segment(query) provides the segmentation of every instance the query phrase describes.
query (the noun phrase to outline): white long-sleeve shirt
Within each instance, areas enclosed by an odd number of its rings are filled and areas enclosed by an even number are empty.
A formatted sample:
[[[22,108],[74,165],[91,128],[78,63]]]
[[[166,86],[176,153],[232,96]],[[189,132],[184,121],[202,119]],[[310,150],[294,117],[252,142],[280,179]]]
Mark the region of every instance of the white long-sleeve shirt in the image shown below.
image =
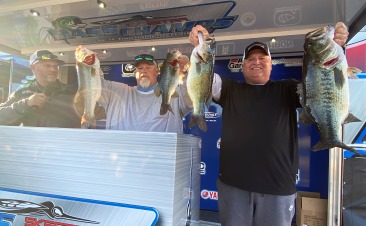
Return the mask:
[[[102,79],[102,99],[100,103],[106,109],[106,129],[115,130],[151,131],[152,132],[172,132],[182,134],[183,132],[183,117],[189,113],[191,109],[186,103],[187,103],[184,99],[186,95],[184,87],[179,86],[177,89],[180,97],[171,99],[171,106],[174,114],[169,111],[164,115],[160,115],[160,109],[162,101],[162,96],[156,97],[153,90],[146,92],[137,91],[137,87],[131,87],[125,84]]]

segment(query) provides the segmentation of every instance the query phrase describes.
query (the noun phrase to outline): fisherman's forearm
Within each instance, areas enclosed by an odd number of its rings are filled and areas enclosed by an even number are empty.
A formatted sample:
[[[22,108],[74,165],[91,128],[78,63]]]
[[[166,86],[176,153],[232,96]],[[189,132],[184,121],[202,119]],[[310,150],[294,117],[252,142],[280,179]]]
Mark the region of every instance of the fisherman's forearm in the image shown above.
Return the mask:
[[[26,103],[26,99],[22,99],[9,105],[5,105],[0,106],[0,124],[3,125],[20,125],[19,121],[21,120],[24,115],[30,108]]]

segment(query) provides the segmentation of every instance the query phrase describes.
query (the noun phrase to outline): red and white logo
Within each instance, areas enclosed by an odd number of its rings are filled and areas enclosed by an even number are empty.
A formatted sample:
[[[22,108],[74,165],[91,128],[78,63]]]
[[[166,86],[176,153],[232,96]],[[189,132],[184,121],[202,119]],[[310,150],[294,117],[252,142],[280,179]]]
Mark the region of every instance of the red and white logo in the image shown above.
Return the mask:
[[[228,66],[228,68],[229,68],[231,72],[240,72],[240,71],[242,67],[242,59],[240,58],[233,58],[235,59],[230,59]]]
[[[213,191],[205,190],[205,189],[201,191],[201,197],[204,199],[218,200],[218,193],[217,191]]]

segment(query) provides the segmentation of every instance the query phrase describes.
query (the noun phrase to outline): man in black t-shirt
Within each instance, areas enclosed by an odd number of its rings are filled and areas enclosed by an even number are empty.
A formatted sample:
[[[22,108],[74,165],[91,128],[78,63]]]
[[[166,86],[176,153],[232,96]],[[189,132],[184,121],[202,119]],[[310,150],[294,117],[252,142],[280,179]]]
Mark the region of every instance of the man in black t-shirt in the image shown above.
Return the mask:
[[[290,226],[295,212],[296,182],[296,173],[298,169],[298,152],[296,107],[300,107],[299,98],[296,91],[299,81],[293,80],[270,81],[272,66],[271,54],[267,45],[259,42],[255,42],[246,47],[243,58],[243,73],[245,80],[244,84],[235,81],[222,79],[215,73],[212,90],[212,95],[215,101],[223,108],[222,117],[223,121],[220,151],[220,162],[219,177],[217,182],[221,226]],[[343,46],[346,42],[348,35],[347,27],[342,23],[336,23],[334,41]],[[199,25],[192,29],[189,38],[192,45],[198,45],[198,30],[205,35],[209,34],[206,29]]]

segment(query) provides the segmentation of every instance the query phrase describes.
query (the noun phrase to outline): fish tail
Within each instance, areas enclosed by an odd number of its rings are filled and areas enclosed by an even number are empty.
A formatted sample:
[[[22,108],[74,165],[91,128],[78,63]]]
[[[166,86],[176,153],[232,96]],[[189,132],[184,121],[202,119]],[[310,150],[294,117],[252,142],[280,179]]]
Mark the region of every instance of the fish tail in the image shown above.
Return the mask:
[[[198,125],[198,126],[202,131],[206,132],[207,130],[207,126],[206,121],[204,117],[196,116],[192,115],[192,116],[189,123],[189,128],[191,128],[196,125]]]
[[[327,142],[320,140],[312,149],[313,151],[317,151],[326,149],[330,149],[336,147],[337,147],[353,152],[357,154],[360,154],[352,147],[348,146],[342,142],[341,141]]]
[[[96,120],[94,116],[92,119],[89,119],[84,115],[83,114],[81,121],[81,128],[84,129],[95,129],[96,127]]]
[[[304,124],[310,124],[314,123],[314,121],[309,115],[309,113],[308,115],[304,109],[303,110],[302,112],[301,110],[300,117],[300,122],[302,122]]]
[[[350,112],[344,122],[344,124],[352,122],[360,122],[361,120],[352,114]]]
[[[164,115],[166,114],[168,110],[174,114],[174,113],[172,109],[170,104],[166,104],[162,103],[161,106],[160,111],[160,115]]]
[[[331,148],[330,147],[330,145],[326,142],[325,142],[322,140],[320,140],[317,144],[313,146],[312,151],[316,152],[317,151],[327,149]]]

